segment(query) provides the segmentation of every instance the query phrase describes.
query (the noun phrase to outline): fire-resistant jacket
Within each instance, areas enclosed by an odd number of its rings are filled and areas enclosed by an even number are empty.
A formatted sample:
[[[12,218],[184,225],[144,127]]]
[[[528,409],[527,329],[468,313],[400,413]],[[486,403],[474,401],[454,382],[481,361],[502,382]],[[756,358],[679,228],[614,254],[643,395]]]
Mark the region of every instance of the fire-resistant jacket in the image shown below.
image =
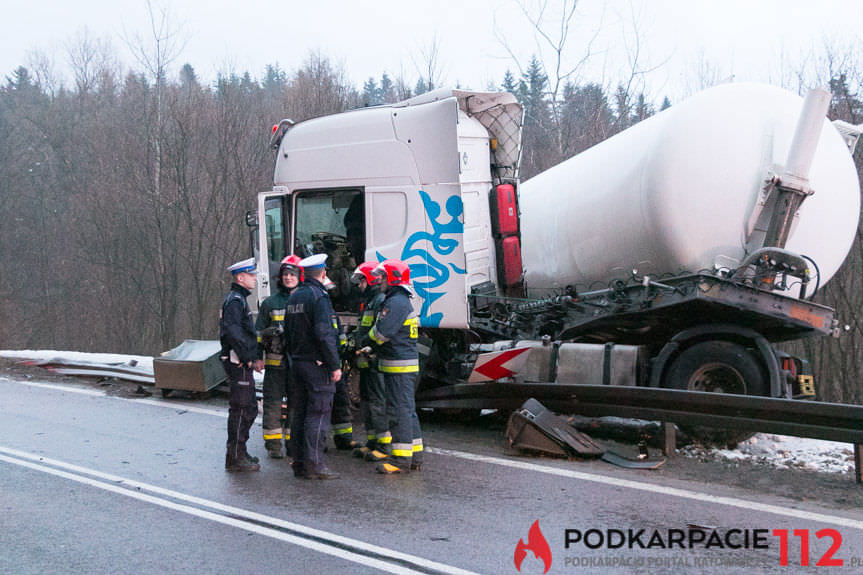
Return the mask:
[[[340,369],[340,361],[337,344],[338,340],[336,318],[330,299],[323,285],[317,279],[309,278],[291,293],[285,309],[285,336],[288,353],[293,361],[300,360],[322,362],[331,372]]]
[[[392,286],[388,290],[377,318],[365,341],[364,346],[371,342],[377,347],[378,370],[383,373],[413,373],[419,371],[417,344],[419,320],[412,308],[410,292],[400,286]]]
[[[363,293],[363,300],[358,327],[354,335],[354,341],[359,343],[363,341],[367,336],[375,322],[380,311],[385,298],[385,294],[381,292],[379,286],[368,286]],[[367,368],[376,367],[375,362],[371,362],[365,355],[360,355],[357,359],[357,367],[361,368]]]
[[[232,283],[231,288],[224,300],[221,308],[219,330],[222,349],[221,356],[230,358],[232,350],[240,364],[247,364],[259,358],[258,344],[250,310],[246,299],[251,292],[238,284]]]
[[[285,310],[291,291],[279,281],[277,292],[264,300],[259,307],[259,313],[255,327],[259,334],[258,341],[261,349],[264,354],[265,363],[266,367],[288,367],[285,358],[285,348],[283,334],[261,334],[261,332],[270,328],[284,328]]]

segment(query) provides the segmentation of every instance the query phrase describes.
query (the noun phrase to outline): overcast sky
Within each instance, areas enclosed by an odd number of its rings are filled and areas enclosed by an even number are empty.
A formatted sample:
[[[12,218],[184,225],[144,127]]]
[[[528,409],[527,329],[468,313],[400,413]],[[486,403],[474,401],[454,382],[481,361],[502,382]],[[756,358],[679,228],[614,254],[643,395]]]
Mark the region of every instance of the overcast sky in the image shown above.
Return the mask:
[[[267,64],[277,63],[288,72],[298,68],[311,51],[319,51],[345,70],[348,78],[359,87],[369,76],[402,75],[413,84],[436,41],[440,79],[445,84],[481,89],[500,82],[507,67],[515,72],[539,49],[535,31],[514,0],[316,0],[152,0],[155,10],[166,9],[171,28],[178,28],[186,44],[170,72],[176,73],[182,63],[190,62],[204,82],[213,80],[220,71],[249,72],[260,78]],[[646,75],[648,93],[655,97],[693,91],[698,63],[707,64],[717,75],[779,83],[781,62],[792,67],[813,50],[821,50],[826,37],[839,47],[860,46],[863,27],[863,2],[856,0],[580,0],[565,55],[565,70],[575,67],[590,49],[590,58],[578,70],[580,80],[610,84],[627,75],[637,49],[639,70],[656,69]],[[139,68],[127,45],[137,37],[151,38],[146,0],[0,0],[0,74],[6,76],[19,65],[28,65],[34,49],[51,56],[60,74],[67,70],[66,46],[86,30],[90,37],[111,40],[123,66]],[[564,0],[549,0],[547,31],[556,35],[559,9]],[[521,0],[533,15],[538,0]]]

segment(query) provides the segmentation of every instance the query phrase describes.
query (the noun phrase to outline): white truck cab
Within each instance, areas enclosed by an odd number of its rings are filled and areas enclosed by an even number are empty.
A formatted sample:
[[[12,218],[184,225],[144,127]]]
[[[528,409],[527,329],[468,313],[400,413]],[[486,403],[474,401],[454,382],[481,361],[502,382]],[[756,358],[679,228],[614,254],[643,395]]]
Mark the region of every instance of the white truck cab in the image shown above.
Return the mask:
[[[257,242],[259,267],[258,297],[261,301],[271,293],[281,259],[292,253],[304,258],[315,253],[328,254],[328,276],[337,286],[331,295],[336,312],[354,311],[358,303],[348,278],[361,262],[401,259],[410,265],[415,307],[423,327],[469,328],[468,294],[479,285],[487,291],[498,291],[499,277],[489,204],[494,185],[517,181],[523,109],[512,94],[438,90],[395,104],[357,110],[298,123],[283,120],[274,131],[272,143],[277,150],[273,190],[259,194]]]

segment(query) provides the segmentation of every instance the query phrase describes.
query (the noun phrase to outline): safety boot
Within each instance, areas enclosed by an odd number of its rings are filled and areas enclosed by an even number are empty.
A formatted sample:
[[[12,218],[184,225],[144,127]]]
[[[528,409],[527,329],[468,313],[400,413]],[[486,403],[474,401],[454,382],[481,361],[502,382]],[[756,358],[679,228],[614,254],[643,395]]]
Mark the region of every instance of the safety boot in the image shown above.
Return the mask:
[[[268,457],[274,459],[283,459],[281,441],[276,441],[270,440],[265,442],[265,446],[267,451]]]
[[[388,452],[382,451],[380,447],[371,451],[364,455],[365,461],[374,462],[380,462],[388,459],[390,456]]]
[[[410,472],[410,465],[398,465],[392,461],[383,461],[376,466],[376,471],[379,473],[388,475],[399,474],[406,474]]]
[[[341,475],[326,468],[325,468],[315,473],[311,473],[307,472],[304,476],[306,479],[316,479],[323,480],[338,479]]]
[[[358,458],[364,459],[366,455],[373,450],[366,446],[361,446],[363,447],[358,447],[353,449],[352,453],[353,457]]]
[[[260,465],[257,463],[250,460],[244,455],[237,458],[234,458],[227,454],[225,467],[227,471],[235,472],[256,471],[260,471]]]
[[[342,451],[347,450],[351,450],[359,446],[358,442],[354,441],[351,436],[346,434],[347,435],[335,435],[333,438],[335,446],[338,450]]]

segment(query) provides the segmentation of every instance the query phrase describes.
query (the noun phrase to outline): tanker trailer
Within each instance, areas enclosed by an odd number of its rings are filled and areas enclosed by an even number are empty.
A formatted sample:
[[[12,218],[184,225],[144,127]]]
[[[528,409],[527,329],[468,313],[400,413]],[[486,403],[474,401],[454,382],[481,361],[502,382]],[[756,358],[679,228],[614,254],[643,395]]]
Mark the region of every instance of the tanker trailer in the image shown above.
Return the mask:
[[[753,248],[750,241],[753,212],[764,207],[759,204],[767,180],[782,175],[803,101],[792,93],[771,86],[748,84],[725,84],[703,92],[660,113],[523,183],[520,192],[522,246],[528,295],[538,298],[571,285],[581,290],[627,278],[634,269],[640,275],[660,275],[706,270],[712,273],[737,268]],[[835,273],[847,255],[856,233],[860,203],[860,190],[856,170],[843,138],[823,115],[818,119],[819,136],[808,176],[809,188],[814,191],[801,205],[785,249],[808,256],[817,263],[822,287]],[[812,295],[814,282],[805,295]]]
[[[819,334],[837,334],[833,311],[808,299],[836,273],[854,241],[860,209],[860,186],[847,142],[825,117],[830,94],[813,90],[805,101],[790,92],[764,85],[726,84],[701,93],[524,182],[520,188],[521,233],[527,303],[507,307],[509,319],[530,311],[530,322],[510,320],[508,327],[566,341],[632,345],[641,351],[644,367],[634,384],[784,397],[815,394],[803,361],[776,350],[771,343]],[[576,353],[569,362],[577,364],[584,358]]]

